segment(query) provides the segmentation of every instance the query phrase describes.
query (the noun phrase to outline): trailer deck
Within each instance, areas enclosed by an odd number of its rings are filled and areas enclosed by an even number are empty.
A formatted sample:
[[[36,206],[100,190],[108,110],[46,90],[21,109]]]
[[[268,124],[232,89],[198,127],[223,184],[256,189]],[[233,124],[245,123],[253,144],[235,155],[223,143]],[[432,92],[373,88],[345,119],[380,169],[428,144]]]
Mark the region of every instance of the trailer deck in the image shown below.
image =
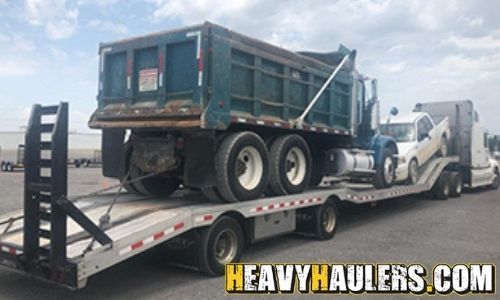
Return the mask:
[[[358,203],[372,202],[429,191],[445,168],[458,161],[457,156],[445,158],[435,158],[423,167],[417,184],[409,186],[396,186],[390,189],[378,190],[367,184],[340,183],[333,186],[325,186],[296,195],[264,198],[257,200],[235,203],[216,204],[208,202],[201,193],[181,190],[167,199],[124,194],[118,196],[114,193],[85,198],[73,202],[76,208],[95,224],[99,224],[101,219],[106,213],[110,205],[114,205],[110,215],[110,223],[101,229],[111,239],[111,243],[103,245],[92,241],[94,237],[73,220],[68,218],[66,237],[66,266],[64,273],[58,277],[47,277],[46,273],[27,267],[23,261],[24,237],[23,210],[0,216],[0,250],[0,264],[19,271],[75,289],[84,287],[90,276],[193,229],[212,225],[219,217],[231,212],[238,214],[247,220],[260,216],[269,215],[286,211],[296,211],[300,209],[320,205],[332,197],[337,200]],[[48,247],[51,240],[40,238],[40,247]],[[43,222],[39,228],[49,230],[50,222]]]

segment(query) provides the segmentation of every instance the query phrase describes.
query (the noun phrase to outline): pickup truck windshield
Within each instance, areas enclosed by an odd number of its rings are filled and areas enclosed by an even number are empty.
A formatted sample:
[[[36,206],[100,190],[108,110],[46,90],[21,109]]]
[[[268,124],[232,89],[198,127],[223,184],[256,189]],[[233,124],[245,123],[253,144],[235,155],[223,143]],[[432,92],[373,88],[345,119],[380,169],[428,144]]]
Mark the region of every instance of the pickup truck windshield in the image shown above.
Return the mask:
[[[392,136],[396,141],[401,143],[404,142],[411,142],[415,140],[415,134],[414,125],[410,123],[402,123],[398,124],[383,124],[381,127],[381,134],[389,136]]]

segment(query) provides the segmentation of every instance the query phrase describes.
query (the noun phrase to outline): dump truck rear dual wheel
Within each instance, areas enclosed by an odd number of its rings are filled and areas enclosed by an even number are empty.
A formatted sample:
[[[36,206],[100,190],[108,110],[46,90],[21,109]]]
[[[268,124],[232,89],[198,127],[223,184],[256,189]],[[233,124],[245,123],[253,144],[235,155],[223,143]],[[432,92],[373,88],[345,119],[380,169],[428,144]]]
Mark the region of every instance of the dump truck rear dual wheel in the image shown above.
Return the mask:
[[[181,182],[178,178],[171,176],[165,176],[160,174],[131,182],[131,184],[136,191],[140,194],[145,195],[164,196],[164,197],[168,196],[174,192],[178,189]],[[130,179],[133,180],[143,176],[148,175],[136,166],[132,164],[130,167]]]
[[[270,148],[270,162],[271,162],[269,186],[274,195],[281,195],[302,193],[308,187],[311,176],[312,168],[312,161],[310,151],[308,146],[304,139],[298,135],[293,134],[280,137],[273,142]]]
[[[394,155],[393,151],[389,148],[385,148],[383,152],[383,156],[382,161],[379,165],[376,166],[376,172],[374,176],[373,181],[374,186],[378,189],[390,188],[393,185],[395,177],[395,162]]]
[[[244,237],[244,233],[239,223],[234,218],[226,216],[223,216],[217,220],[211,226],[200,229],[200,252],[201,256],[200,265],[200,270],[210,276],[222,276],[225,272],[225,264],[234,263],[239,261],[242,255],[245,241]]]
[[[222,141],[217,150],[215,158],[216,184],[216,188],[226,202],[235,202],[256,199],[262,195],[267,186],[269,177],[269,158],[267,149],[263,140],[256,134],[252,132],[246,131],[228,135]]]

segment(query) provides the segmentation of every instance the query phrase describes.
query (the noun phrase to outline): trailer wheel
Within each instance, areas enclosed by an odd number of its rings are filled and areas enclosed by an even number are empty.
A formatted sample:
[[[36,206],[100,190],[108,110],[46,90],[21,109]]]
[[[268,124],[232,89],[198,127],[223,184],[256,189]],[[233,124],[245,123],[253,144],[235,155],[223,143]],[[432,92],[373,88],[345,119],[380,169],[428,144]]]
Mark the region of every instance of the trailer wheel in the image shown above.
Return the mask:
[[[312,170],[311,156],[309,148],[303,138],[298,135],[293,134],[280,137],[275,140],[272,144],[270,152],[270,159],[271,163],[269,185],[272,192],[276,195],[296,194],[302,192],[308,187]]]
[[[204,196],[210,200],[210,202],[217,203],[223,203],[225,202],[224,199],[216,187],[204,187],[206,188],[202,188],[201,190]]]
[[[217,150],[215,158],[215,164],[217,187],[220,193],[227,202],[235,202],[256,199],[262,195],[267,186],[269,177],[269,159],[267,149],[263,140],[256,134],[252,132],[246,131],[229,135],[223,139]]]
[[[329,199],[324,204],[319,206],[315,208],[315,218],[316,223],[314,235],[316,239],[321,240],[327,240],[332,239],[336,231],[337,223],[338,209],[333,200]]]
[[[434,185],[431,191],[434,199],[439,200],[446,200],[449,198],[451,189],[450,178],[450,172],[448,171],[442,171],[441,175],[437,181]]]
[[[171,176],[156,175],[154,176],[135,181],[131,183],[135,189],[139,194],[146,195],[152,195],[166,197],[175,192],[179,188],[180,182],[178,178]],[[130,166],[130,178],[133,180],[137,178],[145,175],[145,173],[136,166],[132,164]]]
[[[447,156],[448,154],[448,139],[443,135],[441,139],[440,150],[439,148],[438,156],[443,157]]]
[[[210,276],[222,276],[225,272],[225,264],[234,263],[240,261],[244,246],[244,233],[239,223],[234,218],[226,216],[223,216],[216,221],[211,226],[200,229],[200,252],[201,257],[200,262],[200,270]]]
[[[1,171],[3,171],[4,173],[5,169],[5,163],[3,160],[0,164]]]
[[[382,164],[376,165],[376,172],[374,176],[373,181],[374,186],[378,189],[389,188],[393,185],[395,177],[395,164],[392,150],[388,148],[384,148]]]
[[[8,163],[7,167],[7,171],[9,172],[13,172],[14,170],[14,165],[12,163]]]
[[[460,197],[462,193],[463,187],[463,182],[462,177],[460,172],[455,171],[450,173],[450,182],[451,186],[450,191],[450,196],[453,197]]]
[[[500,174],[498,169],[495,169],[495,177],[492,183],[489,187],[490,189],[497,190],[499,188],[500,184]]]
[[[410,184],[411,185],[416,183],[418,179],[418,164],[416,159],[414,158],[410,161],[409,165],[408,174],[408,184]]]

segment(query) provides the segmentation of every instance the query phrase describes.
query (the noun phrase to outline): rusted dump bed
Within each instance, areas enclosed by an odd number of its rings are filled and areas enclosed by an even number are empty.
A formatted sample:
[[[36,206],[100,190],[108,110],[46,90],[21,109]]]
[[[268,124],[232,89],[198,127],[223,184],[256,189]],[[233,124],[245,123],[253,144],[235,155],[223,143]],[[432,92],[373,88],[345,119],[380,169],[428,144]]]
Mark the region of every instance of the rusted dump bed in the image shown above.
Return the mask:
[[[341,46],[339,51],[325,54],[306,52],[299,54],[250,38],[214,24],[206,23],[200,25],[100,45],[101,61],[98,100],[98,108],[90,122],[92,128],[147,128],[151,127],[225,129],[232,123],[242,121],[263,126],[287,126],[303,112],[308,103],[343,57],[349,51]],[[307,124],[321,128],[348,132],[351,120],[351,99],[353,80],[354,60],[344,67],[321,97],[305,120]]]

